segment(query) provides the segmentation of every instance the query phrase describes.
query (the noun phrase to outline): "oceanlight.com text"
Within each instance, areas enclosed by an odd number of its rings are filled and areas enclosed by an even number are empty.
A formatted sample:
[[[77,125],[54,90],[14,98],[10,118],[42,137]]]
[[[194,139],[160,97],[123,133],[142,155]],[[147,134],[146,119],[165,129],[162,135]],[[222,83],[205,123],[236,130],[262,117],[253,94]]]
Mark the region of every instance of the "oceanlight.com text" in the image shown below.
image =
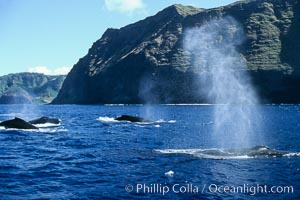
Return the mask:
[[[244,194],[253,196],[259,194],[294,194],[294,187],[290,185],[291,186],[276,186],[272,185],[272,186],[256,184],[255,185],[245,184],[235,186],[233,185],[229,185],[207,184],[199,185],[191,183],[187,183],[181,184],[177,183],[172,185],[155,183],[150,184],[142,183],[136,184],[129,184],[125,186],[125,190],[129,193],[146,194],[157,194],[166,195],[171,193],[180,194],[239,194]]]

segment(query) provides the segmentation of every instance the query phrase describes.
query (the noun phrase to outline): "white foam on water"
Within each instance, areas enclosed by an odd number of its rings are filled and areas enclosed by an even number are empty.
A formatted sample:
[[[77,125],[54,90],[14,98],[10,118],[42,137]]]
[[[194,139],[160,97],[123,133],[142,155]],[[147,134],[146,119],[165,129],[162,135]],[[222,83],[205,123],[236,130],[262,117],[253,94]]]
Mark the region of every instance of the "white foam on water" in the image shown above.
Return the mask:
[[[119,121],[114,119],[116,118],[113,118],[105,116],[106,117],[101,117],[97,118],[97,120],[103,122],[108,123],[112,123],[121,122]]]
[[[55,126],[57,127],[47,127],[36,129],[22,129],[10,128],[0,127],[0,130],[3,131],[16,131],[29,132],[46,133],[56,133],[67,132],[68,130],[62,127],[61,127]]]
[[[289,153],[283,156],[288,157],[296,157],[300,156],[300,152],[296,152],[292,153]]]
[[[156,123],[154,122],[135,122],[125,121],[123,122],[134,123],[142,125],[150,125]]]
[[[171,120],[167,121],[163,119],[159,119],[159,120],[151,122],[136,122],[139,124],[156,124],[171,123],[176,123],[176,120]]]
[[[173,177],[174,175],[174,171],[170,170],[170,171],[164,173],[165,176],[169,177]]]
[[[39,128],[53,127],[57,127],[61,126],[60,122],[59,124],[48,123],[44,123],[46,124],[35,124],[34,126],[38,127]]]
[[[37,131],[35,132],[46,133],[57,133],[68,132],[68,129],[66,129],[62,127],[58,128],[41,128]]]
[[[106,104],[103,106],[126,106],[126,104]]]
[[[0,130],[9,131],[13,130],[18,131],[33,132],[37,132],[40,130],[38,129],[24,129],[10,128],[5,128],[4,126],[0,126]]]
[[[176,120],[169,120],[168,123],[176,123]]]
[[[155,123],[176,123],[176,120],[169,120],[167,121],[163,119],[158,119],[160,120],[155,121]]]

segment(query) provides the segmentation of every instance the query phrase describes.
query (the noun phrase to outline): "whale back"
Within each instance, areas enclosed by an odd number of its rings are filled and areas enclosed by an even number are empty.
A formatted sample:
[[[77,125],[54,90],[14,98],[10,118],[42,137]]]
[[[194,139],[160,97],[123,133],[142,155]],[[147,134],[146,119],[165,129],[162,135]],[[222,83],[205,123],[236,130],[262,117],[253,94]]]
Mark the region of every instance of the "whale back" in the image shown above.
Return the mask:
[[[4,121],[0,123],[0,126],[4,126],[6,128],[24,129],[38,129],[38,128],[24,120],[20,118],[16,117],[15,119]]]
[[[56,118],[51,118],[43,116],[43,117],[29,121],[29,123],[36,125],[37,124],[45,124],[47,123],[58,124],[60,123],[60,119]]]
[[[248,148],[226,149],[174,149],[154,150],[157,152],[167,154],[182,154],[191,155],[199,158],[214,159],[236,159],[257,158],[270,158],[275,157],[296,156],[300,156],[300,152],[292,152],[282,151],[274,149],[272,149],[266,146],[256,146],[252,148]]]
[[[134,116],[127,115],[123,115],[114,119],[118,121],[122,121],[137,122],[152,122],[149,120],[147,120],[143,118]]]

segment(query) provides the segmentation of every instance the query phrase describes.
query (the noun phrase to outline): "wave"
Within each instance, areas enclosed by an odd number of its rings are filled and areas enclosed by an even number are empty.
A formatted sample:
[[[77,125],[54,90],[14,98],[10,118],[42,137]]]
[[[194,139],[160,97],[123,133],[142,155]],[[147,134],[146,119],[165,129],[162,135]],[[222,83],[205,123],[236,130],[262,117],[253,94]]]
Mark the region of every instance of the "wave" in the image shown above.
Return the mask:
[[[225,150],[223,149],[171,149],[159,150],[155,150],[155,152],[165,154],[179,154],[190,155],[198,158],[211,159],[239,159],[260,158],[285,157],[293,157],[300,156],[300,152],[291,152],[283,151],[272,149],[266,146],[256,146],[252,148],[230,149]]]

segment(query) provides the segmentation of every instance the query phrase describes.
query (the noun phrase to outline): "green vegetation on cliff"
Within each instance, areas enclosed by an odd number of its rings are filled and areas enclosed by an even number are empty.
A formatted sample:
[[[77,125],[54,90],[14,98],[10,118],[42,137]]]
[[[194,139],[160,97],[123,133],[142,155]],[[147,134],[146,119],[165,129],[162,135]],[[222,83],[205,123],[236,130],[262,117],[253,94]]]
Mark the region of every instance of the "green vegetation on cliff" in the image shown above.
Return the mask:
[[[37,73],[19,73],[15,74],[11,74],[0,77],[0,104],[12,104],[35,103],[48,103],[52,101],[57,95],[60,89],[65,78],[65,76],[49,76]]]
[[[185,31],[193,27],[199,27],[213,19],[217,19],[229,16],[235,19],[243,28],[245,35],[245,41],[239,48],[239,52],[246,62],[256,88],[263,102],[288,103],[300,103],[300,73],[299,69],[300,65],[300,19],[299,15],[300,9],[298,0],[247,0],[234,3],[227,6],[211,9],[199,9],[188,6],[174,5],[167,8],[155,15],[138,22],[119,29],[108,29],[99,40],[94,43],[87,55],[79,60],[67,77],[59,94],[53,102],[58,104],[69,103],[85,104],[104,103],[201,103],[205,102],[194,83],[195,73],[191,67],[193,62],[183,47],[183,40]],[[225,30],[234,27],[224,27]]]

